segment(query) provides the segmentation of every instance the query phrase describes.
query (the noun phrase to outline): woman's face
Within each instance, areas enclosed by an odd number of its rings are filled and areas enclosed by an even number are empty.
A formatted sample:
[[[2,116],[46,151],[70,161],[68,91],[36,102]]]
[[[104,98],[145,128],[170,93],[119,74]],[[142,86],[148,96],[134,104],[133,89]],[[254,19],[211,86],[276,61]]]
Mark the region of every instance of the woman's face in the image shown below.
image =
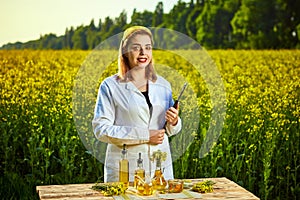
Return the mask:
[[[128,45],[127,52],[125,55],[128,59],[130,68],[141,67],[139,68],[144,68],[147,66],[148,66],[152,59],[152,45],[151,41],[150,36],[142,34],[137,34],[131,38]]]

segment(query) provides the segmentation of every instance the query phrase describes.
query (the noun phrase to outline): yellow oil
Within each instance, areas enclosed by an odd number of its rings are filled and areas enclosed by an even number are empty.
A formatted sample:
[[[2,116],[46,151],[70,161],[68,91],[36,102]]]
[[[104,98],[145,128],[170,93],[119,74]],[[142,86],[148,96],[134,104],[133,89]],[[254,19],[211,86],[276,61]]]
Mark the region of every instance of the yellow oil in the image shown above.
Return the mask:
[[[145,180],[145,173],[144,169],[136,169],[135,172],[134,183],[134,187],[137,188],[138,184],[140,181],[141,178],[144,182]]]
[[[161,191],[165,191],[167,184],[166,180],[164,178],[163,174],[161,170],[155,170],[155,174],[153,179],[152,180],[153,189],[156,190]]]
[[[145,183],[144,184],[140,184],[137,186],[138,194],[144,196],[152,195],[153,193],[153,189],[151,184]]]
[[[121,159],[119,162],[119,181],[124,183],[125,188],[127,189],[129,185],[129,163],[127,159]]]

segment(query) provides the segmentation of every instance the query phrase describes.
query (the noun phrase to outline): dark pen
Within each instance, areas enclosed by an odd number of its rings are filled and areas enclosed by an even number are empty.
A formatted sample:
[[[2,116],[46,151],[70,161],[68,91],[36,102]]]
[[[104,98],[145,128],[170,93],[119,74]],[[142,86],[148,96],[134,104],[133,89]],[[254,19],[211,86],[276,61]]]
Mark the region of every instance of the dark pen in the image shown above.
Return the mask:
[[[179,103],[179,101],[184,91],[187,86],[187,83],[184,83],[184,84],[178,97],[177,100],[176,99],[172,107],[175,107],[173,108],[178,109]],[[167,121],[166,121],[163,128],[166,130]]]

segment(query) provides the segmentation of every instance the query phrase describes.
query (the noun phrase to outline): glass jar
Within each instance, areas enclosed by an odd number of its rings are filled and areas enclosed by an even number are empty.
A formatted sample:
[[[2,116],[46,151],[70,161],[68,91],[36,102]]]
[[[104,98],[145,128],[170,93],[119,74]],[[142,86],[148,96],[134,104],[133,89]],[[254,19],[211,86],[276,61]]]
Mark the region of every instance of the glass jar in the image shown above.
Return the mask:
[[[161,192],[165,192],[167,184],[167,182],[164,177],[163,174],[162,170],[161,169],[161,164],[160,159],[157,159],[156,162],[156,169],[154,175],[154,177],[152,179],[152,183],[153,189]]]
[[[175,180],[169,180],[168,183],[168,192],[173,193],[178,193],[182,192],[183,188],[183,181],[178,179],[173,179]]]

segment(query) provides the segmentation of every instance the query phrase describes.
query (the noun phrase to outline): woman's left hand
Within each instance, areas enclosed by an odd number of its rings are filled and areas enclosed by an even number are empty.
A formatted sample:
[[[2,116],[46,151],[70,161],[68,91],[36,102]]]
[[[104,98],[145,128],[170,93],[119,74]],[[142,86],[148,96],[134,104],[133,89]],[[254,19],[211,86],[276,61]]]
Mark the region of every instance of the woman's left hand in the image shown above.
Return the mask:
[[[173,126],[175,126],[177,124],[178,120],[178,112],[179,114],[178,110],[173,107],[170,107],[166,113],[166,114],[165,118],[167,122],[168,122]]]

